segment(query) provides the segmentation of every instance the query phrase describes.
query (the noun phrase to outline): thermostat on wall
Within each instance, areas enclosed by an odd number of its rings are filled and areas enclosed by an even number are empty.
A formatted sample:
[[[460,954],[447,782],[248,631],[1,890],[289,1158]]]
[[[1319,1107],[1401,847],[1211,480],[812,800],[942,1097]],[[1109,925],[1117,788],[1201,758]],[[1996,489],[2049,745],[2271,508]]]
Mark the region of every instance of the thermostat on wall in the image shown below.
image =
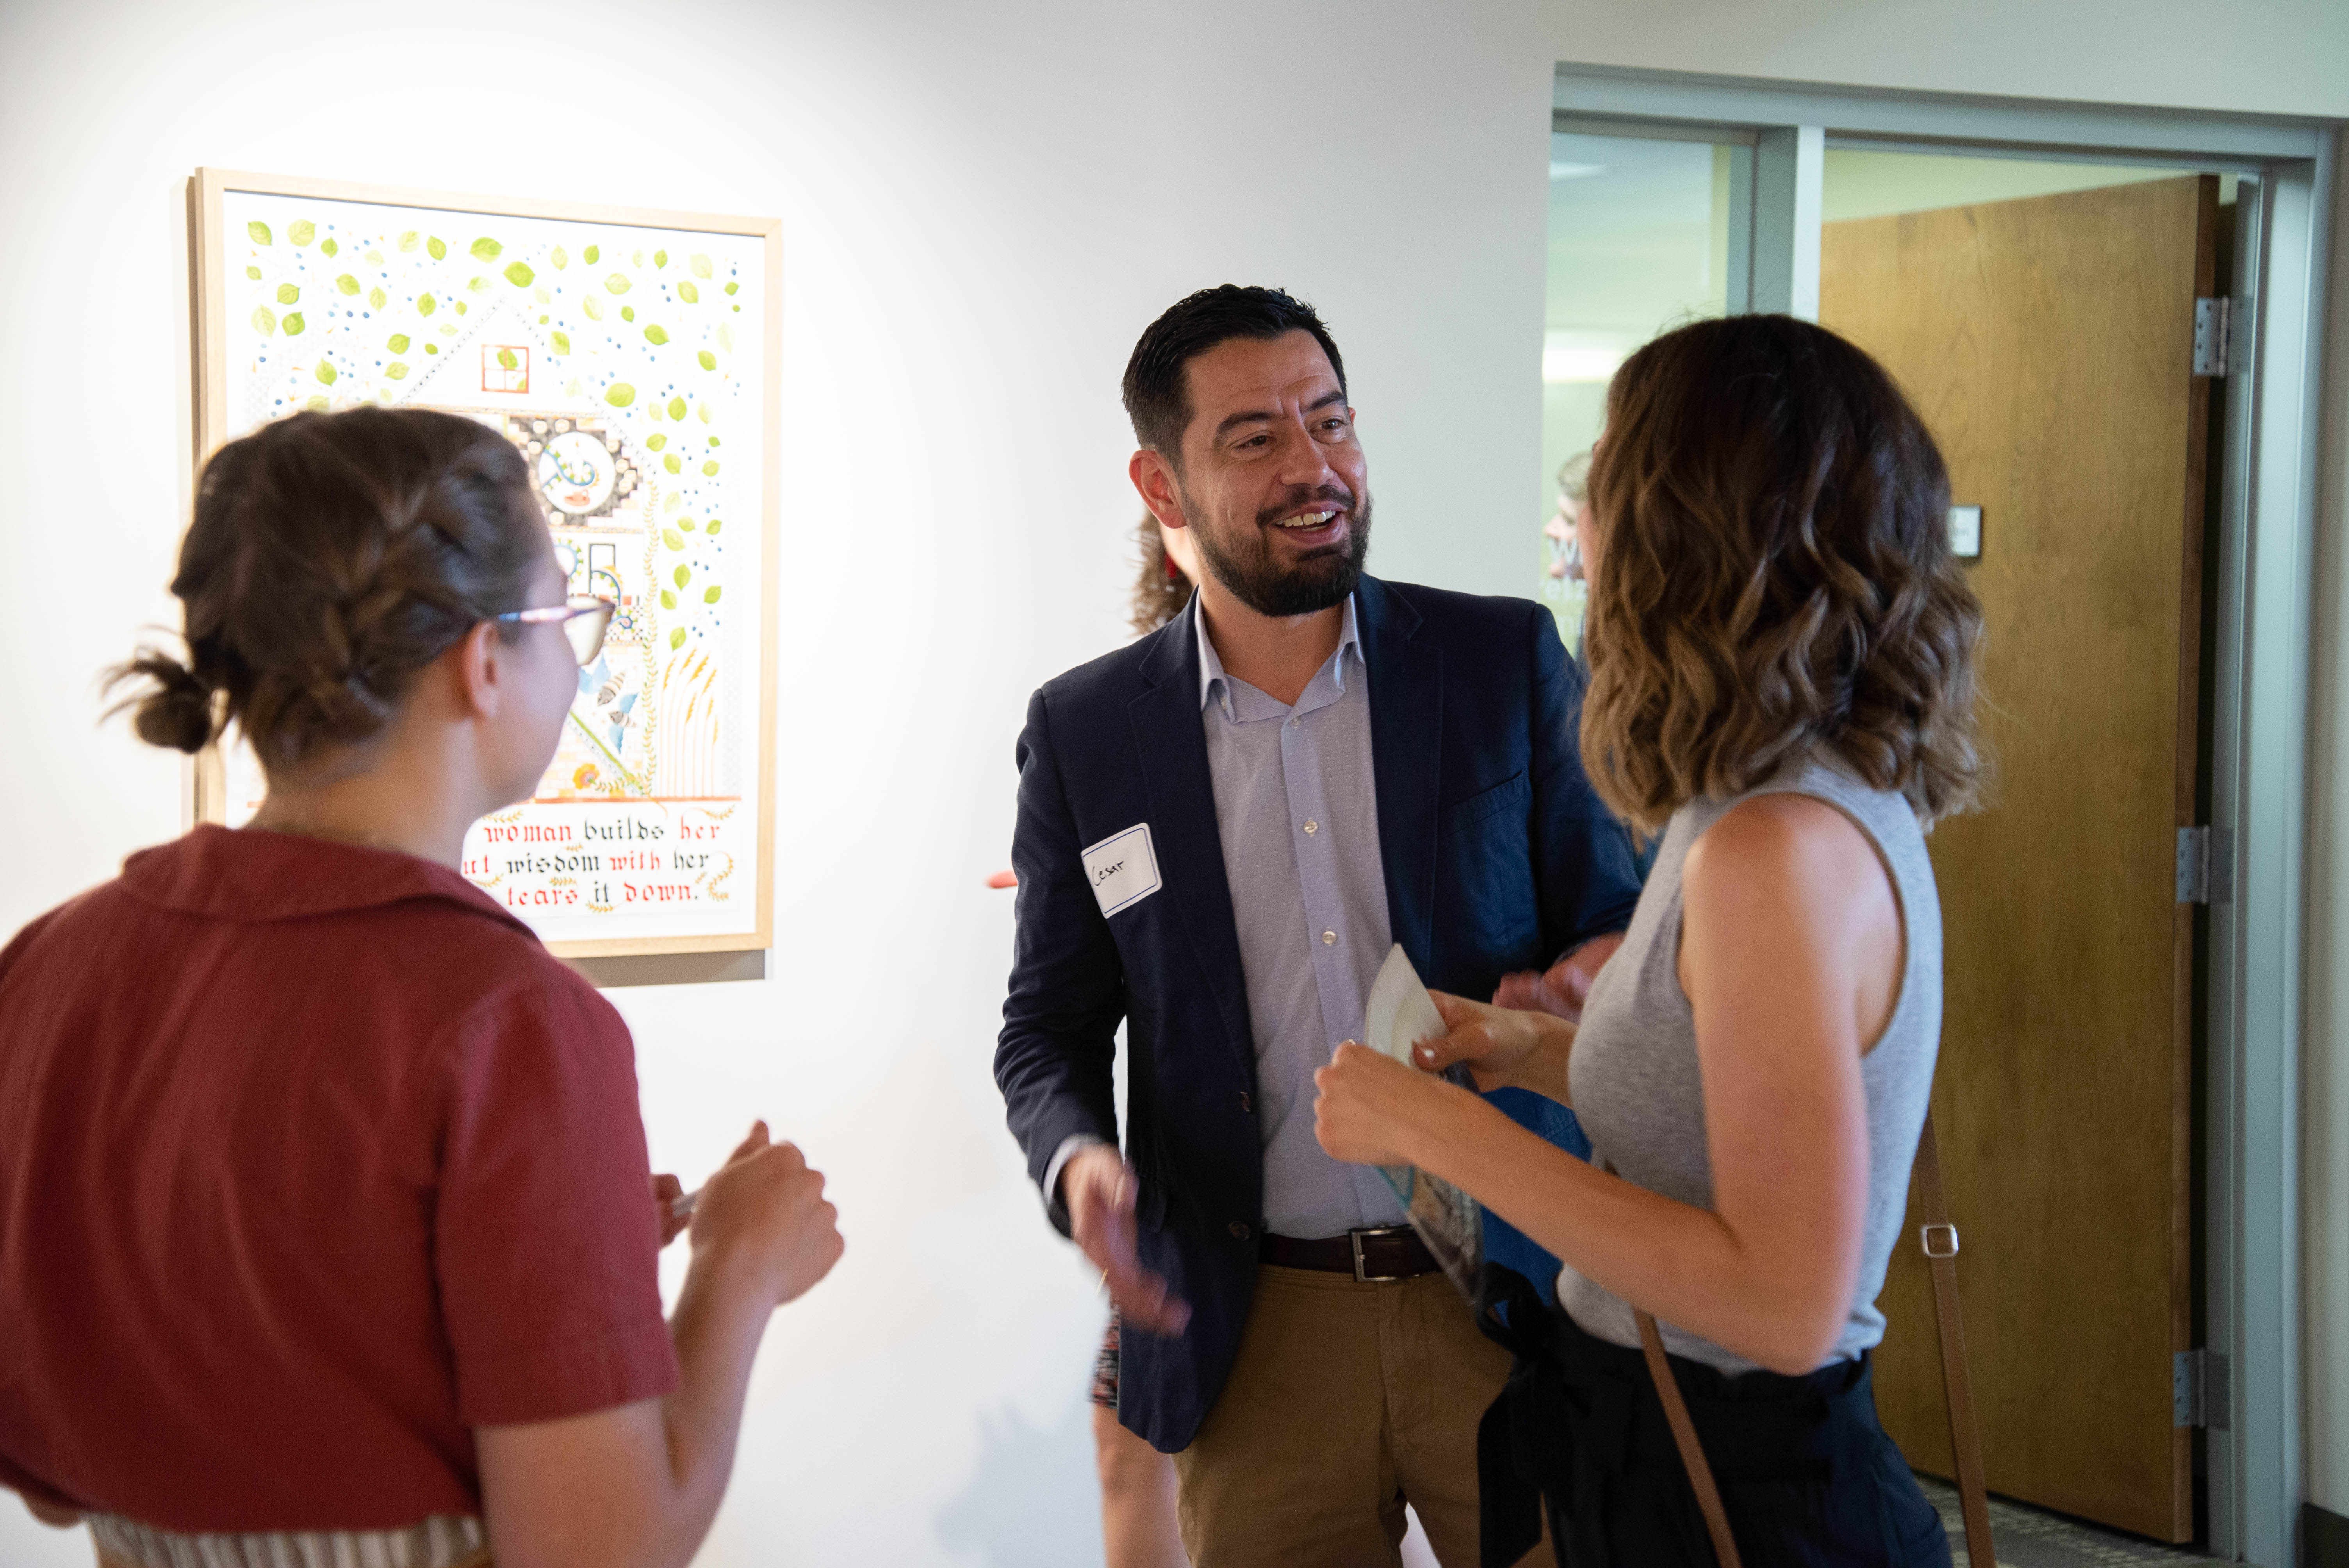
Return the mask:
[[[1951,507],[1949,521],[1949,538],[1952,553],[1959,558],[1967,560],[1979,559],[1982,550],[1982,510],[1978,504]]]

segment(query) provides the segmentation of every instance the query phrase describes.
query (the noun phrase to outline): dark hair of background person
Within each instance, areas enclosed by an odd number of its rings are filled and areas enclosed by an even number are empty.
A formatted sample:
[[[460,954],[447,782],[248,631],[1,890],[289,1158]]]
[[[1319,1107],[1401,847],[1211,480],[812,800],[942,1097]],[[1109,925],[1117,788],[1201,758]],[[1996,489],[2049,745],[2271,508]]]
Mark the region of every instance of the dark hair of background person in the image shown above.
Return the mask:
[[[1628,359],[1615,376],[1588,485],[1600,555],[1587,613],[1584,652],[1590,671],[1580,736],[1587,771],[1604,799],[1637,825],[1653,832],[1689,799],[1735,795],[1817,745],[1830,749],[1872,788],[1904,793],[1926,821],[1963,810],[1975,799],[1984,771],[1973,713],[1982,610],[1948,546],[1949,478],[1932,438],[1887,373],[1861,350],[1826,329],[1786,315],[1743,315],[1696,323],[1654,340]]]
[[[326,745],[361,741],[380,730],[419,671],[483,619],[518,608],[543,559],[545,530],[523,458],[511,441],[473,419],[426,410],[364,407],[330,415],[305,411],[224,445],[203,468],[171,592],[183,603],[186,662],[150,647],[110,674],[109,684],[144,676],[154,686],[128,701],[140,739],[192,754],[234,721],[268,773],[297,766]]]
[[[1185,377],[1186,364],[1222,343],[1237,338],[1268,341],[1298,330],[1310,334],[1321,347],[1343,392],[1346,387],[1342,357],[1315,310],[1278,289],[1226,284],[1195,292],[1169,308],[1144,331],[1129,359],[1122,385],[1122,398],[1139,446],[1160,452],[1180,472],[1182,437],[1191,417]]]
[[[1174,618],[1188,602],[1195,586],[1167,553],[1156,519],[1145,511],[1134,533],[1140,552],[1140,571],[1132,594],[1131,623],[1135,635],[1148,634]]]

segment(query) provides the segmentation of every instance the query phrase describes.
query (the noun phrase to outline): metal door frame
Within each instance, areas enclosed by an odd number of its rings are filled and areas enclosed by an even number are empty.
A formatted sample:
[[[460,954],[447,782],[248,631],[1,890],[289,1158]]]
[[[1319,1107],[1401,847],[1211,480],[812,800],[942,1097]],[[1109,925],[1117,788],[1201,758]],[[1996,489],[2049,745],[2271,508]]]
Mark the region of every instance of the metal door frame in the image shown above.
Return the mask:
[[[1732,167],[1731,309],[1777,310],[1816,318],[1823,155],[1828,146],[2171,168],[2239,175],[2233,308],[2241,346],[2227,375],[2225,439],[2209,472],[2220,491],[2211,825],[2232,833],[2237,853],[2232,901],[2209,909],[2205,1078],[2204,1341],[2229,1371],[2230,1408],[2207,1431],[2209,1549],[2221,1557],[2283,1568],[2296,1563],[2303,1435],[2300,1181],[2303,925],[2324,290],[2339,125],[2327,121],[1768,82],[1560,63],[1556,71],[1554,129],[1703,140],[1740,147]]]

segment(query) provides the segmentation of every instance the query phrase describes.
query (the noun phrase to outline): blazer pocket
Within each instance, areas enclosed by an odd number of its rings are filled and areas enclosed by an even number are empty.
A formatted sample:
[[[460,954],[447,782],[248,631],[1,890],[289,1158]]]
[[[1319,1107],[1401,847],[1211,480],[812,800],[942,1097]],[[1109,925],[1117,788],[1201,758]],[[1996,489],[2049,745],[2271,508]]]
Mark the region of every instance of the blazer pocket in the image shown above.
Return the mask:
[[[1521,806],[1530,796],[1530,782],[1523,769],[1500,783],[1439,809],[1438,839],[1453,835],[1491,817]]]

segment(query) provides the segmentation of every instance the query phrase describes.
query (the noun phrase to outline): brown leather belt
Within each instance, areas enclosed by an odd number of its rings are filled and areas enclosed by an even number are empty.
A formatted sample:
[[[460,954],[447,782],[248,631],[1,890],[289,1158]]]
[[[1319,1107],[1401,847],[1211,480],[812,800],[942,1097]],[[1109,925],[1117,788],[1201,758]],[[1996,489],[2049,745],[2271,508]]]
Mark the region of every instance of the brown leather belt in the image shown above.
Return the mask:
[[[1260,1261],[1270,1265],[1350,1274],[1359,1282],[1383,1283],[1407,1279],[1436,1272],[1440,1266],[1410,1225],[1356,1229],[1340,1236],[1308,1240],[1267,1233],[1261,1239]]]

